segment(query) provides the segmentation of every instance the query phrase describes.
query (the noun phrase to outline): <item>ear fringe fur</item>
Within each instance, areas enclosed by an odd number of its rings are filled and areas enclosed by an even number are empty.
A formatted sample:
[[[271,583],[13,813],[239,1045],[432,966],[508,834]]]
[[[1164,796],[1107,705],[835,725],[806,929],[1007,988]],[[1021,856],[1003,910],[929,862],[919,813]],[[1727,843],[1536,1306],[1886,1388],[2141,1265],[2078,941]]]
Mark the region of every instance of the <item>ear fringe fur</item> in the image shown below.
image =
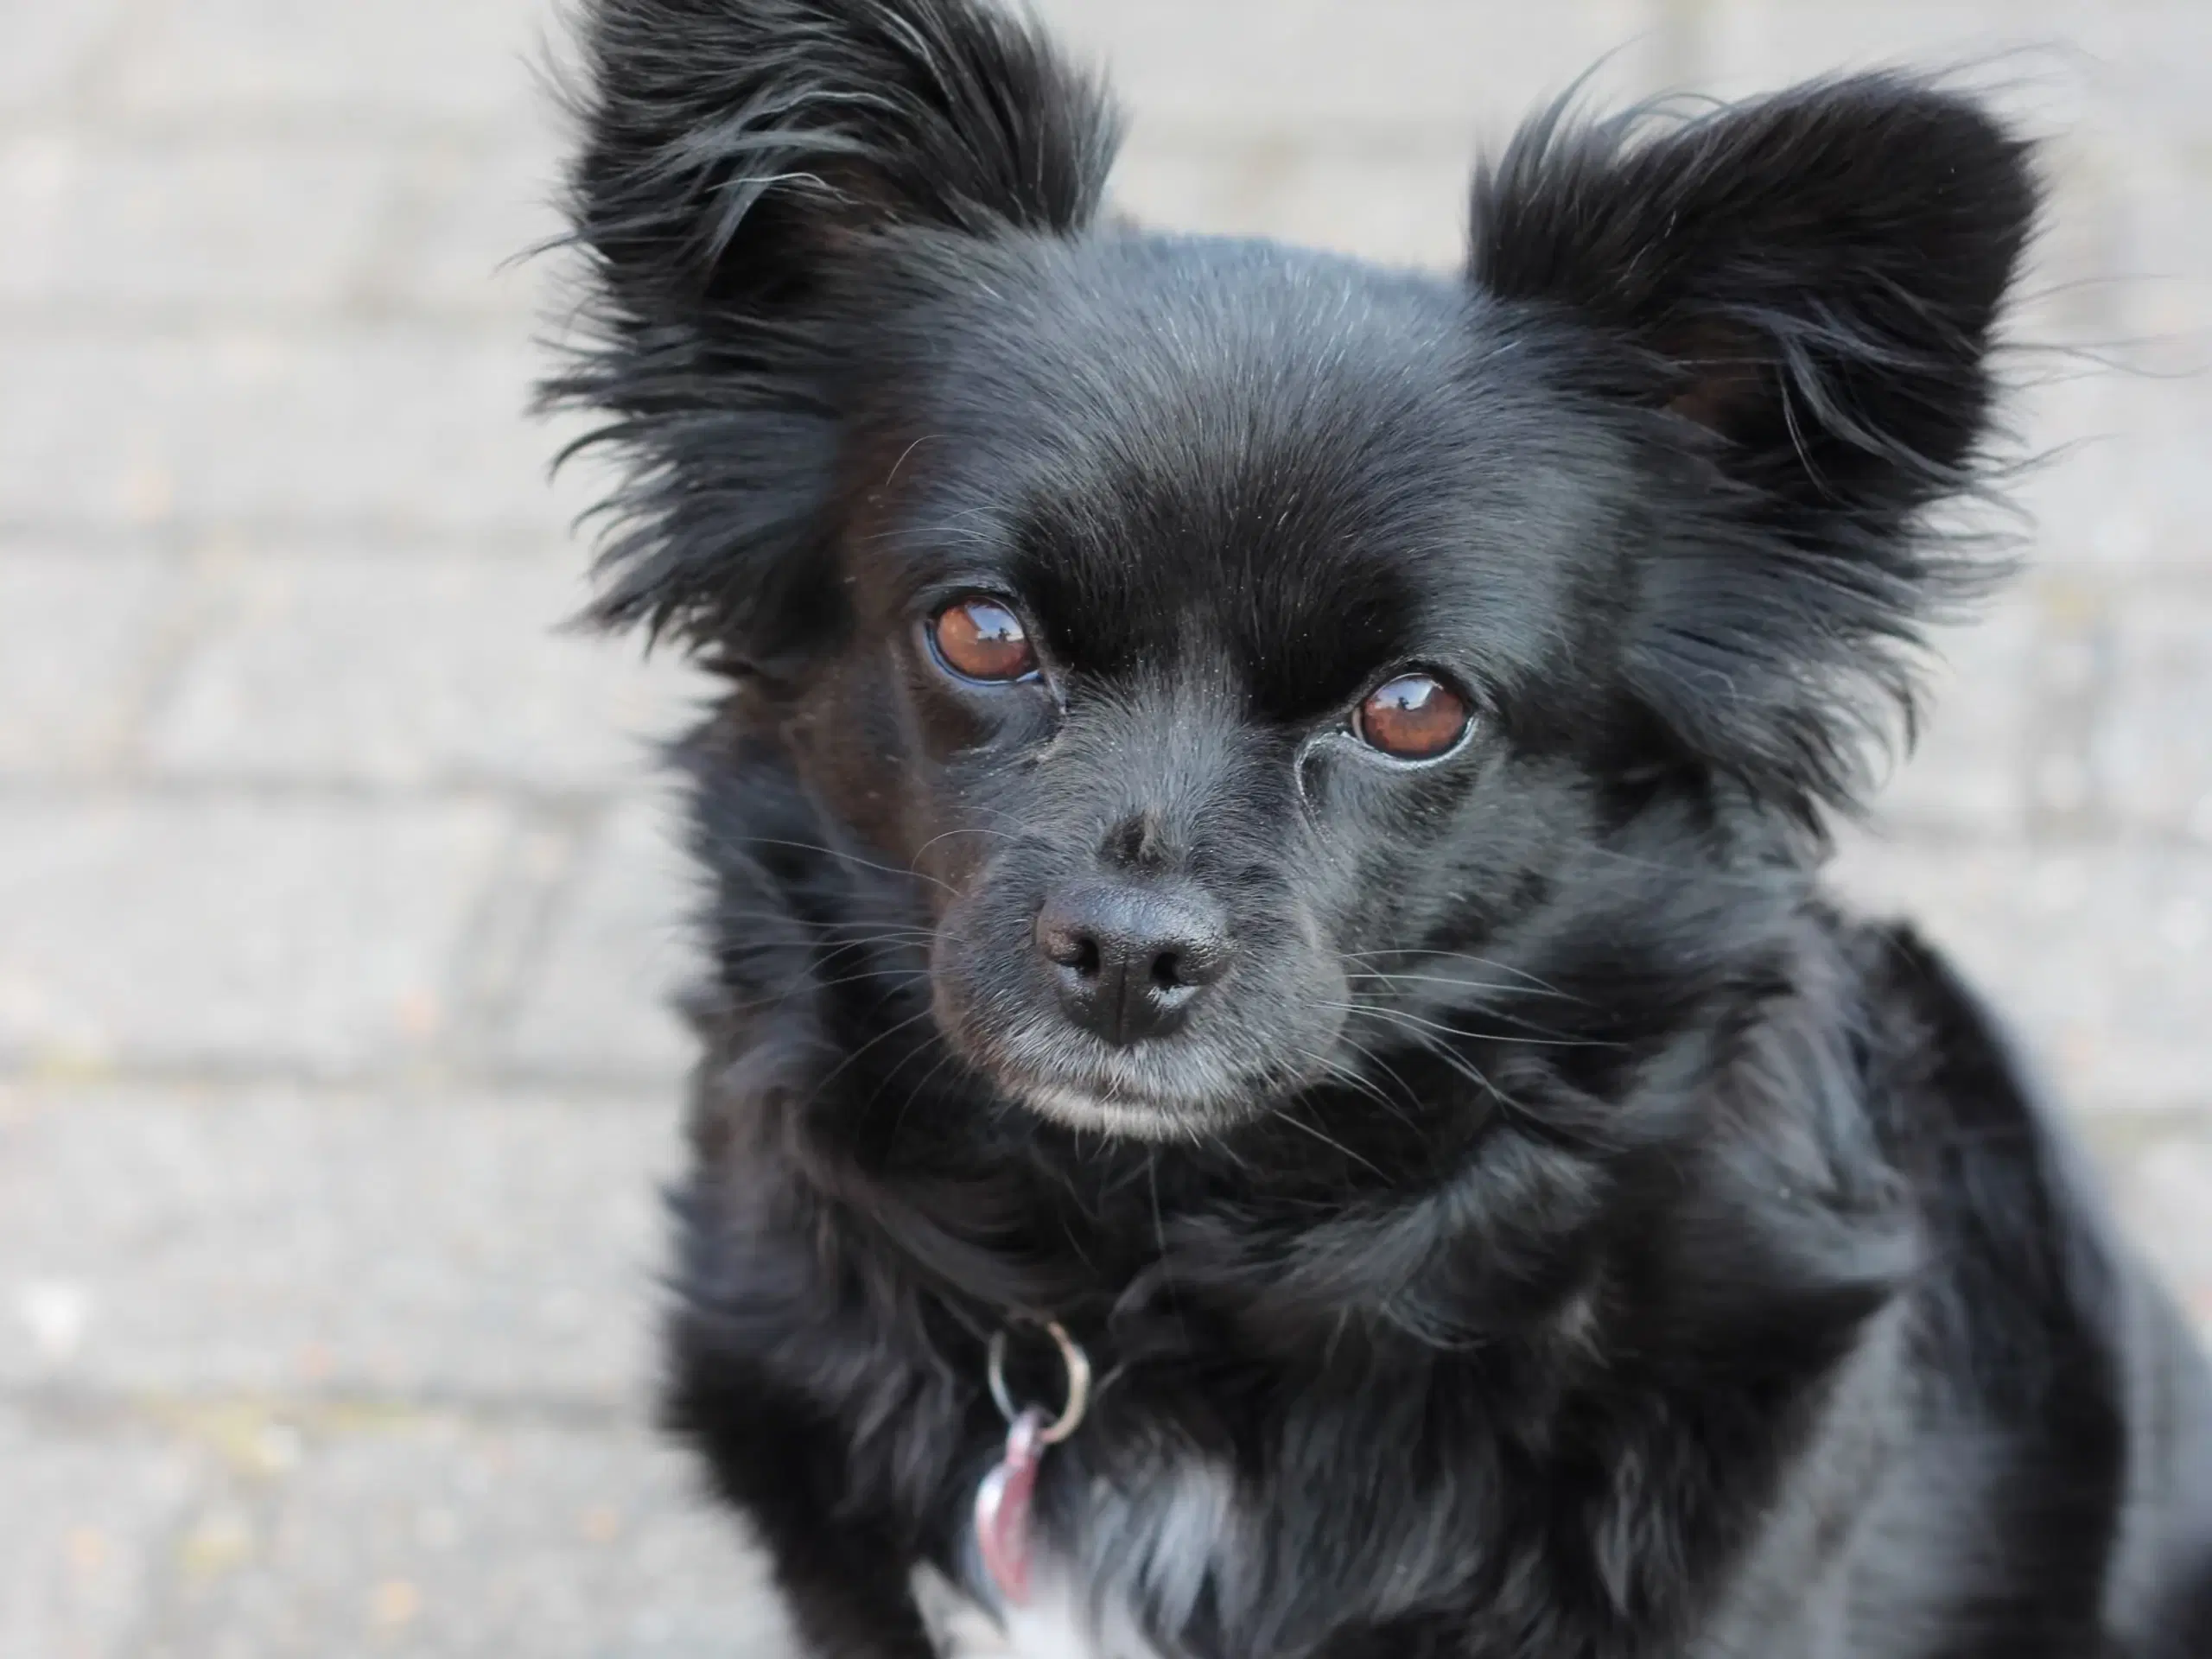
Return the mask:
[[[582,16],[582,63],[568,99],[585,140],[567,188],[568,243],[584,254],[586,293],[568,366],[541,386],[541,407],[587,409],[609,417],[564,454],[603,448],[620,457],[626,478],[600,511],[605,523],[591,621],[684,636],[735,665],[764,666],[800,642],[768,638],[769,619],[827,627],[837,609],[821,518],[834,486],[842,432],[836,290],[879,238],[905,229],[979,236],[1073,233],[1096,213],[1119,130],[1101,87],[1058,62],[1030,28],[972,0],[596,0]]]
[[[1477,285],[1499,299],[1597,325],[1638,365],[1655,451],[1680,450],[1685,417],[1713,429],[1701,447],[1718,485],[1699,524],[1657,525],[1631,671],[1647,702],[1694,747],[1816,827],[1823,805],[1848,807],[1862,796],[1873,763],[1915,730],[1916,650],[1925,622],[1959,612],[2009,573],[1995,537],[1939,534],[1928,509],[1959,496],[1986,499],[1993,384],[1987,364],[2000,307],[2034,226],[2039,194],[2031,148],[1971,101],[1901,73],[1812,82],[1748,104],[1688,110],[1665,99],[1597,121],[1577,121],[1570,93],[1528,124],[1474,185],[1470,273]]]

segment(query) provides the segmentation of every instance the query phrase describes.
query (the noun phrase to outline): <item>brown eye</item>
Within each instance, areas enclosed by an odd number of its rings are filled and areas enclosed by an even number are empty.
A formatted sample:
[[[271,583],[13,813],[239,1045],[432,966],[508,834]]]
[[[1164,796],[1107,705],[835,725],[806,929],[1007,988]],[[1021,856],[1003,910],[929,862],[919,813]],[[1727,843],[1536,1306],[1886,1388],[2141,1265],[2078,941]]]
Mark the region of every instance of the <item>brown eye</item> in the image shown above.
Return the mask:
[[[1036,671],[1036,659],[1020,618],[1007,606],[988,597],[974,596],[950,603],[933,619],[929,632],[939,661],[957,676],[976,682],[1004,683],[1022,679]]]
[[[1470,724],[1471,713],[1464,698],[1436,678],[1422,672],[1395,677],[1376,690],[1362,703],[1355,717],[1354,732],[1368,745],[1398,760],[1428,760],[1445,753],[1458,743]]]

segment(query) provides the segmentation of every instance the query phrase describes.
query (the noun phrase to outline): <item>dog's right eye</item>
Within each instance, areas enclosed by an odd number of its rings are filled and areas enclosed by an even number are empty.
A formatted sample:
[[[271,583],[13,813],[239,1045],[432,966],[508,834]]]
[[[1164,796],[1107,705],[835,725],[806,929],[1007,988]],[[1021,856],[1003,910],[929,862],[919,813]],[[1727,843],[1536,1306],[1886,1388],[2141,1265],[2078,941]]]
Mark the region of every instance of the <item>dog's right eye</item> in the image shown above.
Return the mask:
[[[1421,671],[1397,675],[1370,694],[1353,715],[1353,731],[1368,746],[1398,760],[1416,761],[1438,758],[1455,748],[1472,722],[1466,700],[1435,677]]]
[[[1008,606],[988,596],[972,595],[944,607],[931,620],[929,631],[932,649],[940,664],[957,678],[978,683],[1003,684],[1035,677],[1038,661],[1020,619]]]

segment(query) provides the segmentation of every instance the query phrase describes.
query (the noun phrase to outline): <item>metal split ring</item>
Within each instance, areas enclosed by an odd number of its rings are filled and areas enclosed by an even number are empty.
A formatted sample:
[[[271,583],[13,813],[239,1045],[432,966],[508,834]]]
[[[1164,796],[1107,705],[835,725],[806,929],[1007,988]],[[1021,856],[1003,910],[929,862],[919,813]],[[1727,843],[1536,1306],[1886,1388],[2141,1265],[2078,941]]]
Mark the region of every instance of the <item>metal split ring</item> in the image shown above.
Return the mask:
[[[1065,1403],[1058,1419],[1040,1432],[1039,1440],[1045,1445],[1058,1445],[1076,1432],[1087,1413],[1091,1385],[1091,1368],[1086,1354],[1058,1323],[1047,1321],[1041,1325],[1057,1346],[1064,1369],[1066,1387]],[[994,1334],[989,1343],[988,1379],[991,1396],[1009,1425],[1021,1415],[1013,1401],[1005,1377],[1005,1363],[1008,1344],[1008,1331],[1002,1327]]]

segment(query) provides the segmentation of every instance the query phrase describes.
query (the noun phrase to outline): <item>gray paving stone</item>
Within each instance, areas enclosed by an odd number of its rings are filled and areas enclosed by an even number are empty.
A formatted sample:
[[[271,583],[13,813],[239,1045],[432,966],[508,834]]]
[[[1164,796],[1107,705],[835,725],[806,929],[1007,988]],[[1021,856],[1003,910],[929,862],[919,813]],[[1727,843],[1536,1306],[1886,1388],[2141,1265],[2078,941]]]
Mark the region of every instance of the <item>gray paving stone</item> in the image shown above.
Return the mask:
[[[1877,810],[1883,823],[1903,829],[1928,829],[2010,836],[2024,834],[2028,823],[2028,789],[2037,658],[2038,607],[2035,589],[2024,585],[2002,597],[1981,620],[1942,632],[1925,677],[1927,715],[1921,740],[1878,796]]]
[[[581,467],[565,491],[547,488],[544,474],[558,435],[523,418],[532,381],[546,365],[518,327],[508,339],[404,325],[304,334],[14,330],[0,335],[11,379],[0,404],[0,519],[122,527],[184,520],[382,527],[399,534],[442,528],[559,537],[588,493]]]
[[[389,147],[296,139],[277,146],[264,137],[223,137],[185,142],[120,141],[62,133],[38,133],[0,144],[0,209],[10,232],[0,242],[0,301],[10,303],[227,303],[241,306],[338,304],[380,232],[397,179],[398,158]]]
[[[2108,393],[2109,418],[2101,429],[2104,468],[2113,490],[2099,512],[2094,499],[2084,498],[2081,505],[2094,513],[2096,550],[2107,562],[2203,570],[2212,561],[2212,474],[2202,459],[2212,453],[2212,413],[2201,379],[2190,375],[2163,378],[2136,378],[2115,381]]]
[[[2032,522],[2034,560],[2040,569],[2088,571],[2100,579],[2109,570],[2149,562],[2155,552],[2151,526],[2158,503],[2132,499],[2140,470],[2134,451],[2136,413],[2125,404],[2115,371],[2074,365],[2012,400],[2031,463],[2005,491]],[[2170,480],[2152,480],[2152,488],[2171,487]]]
[[[16,1084],[0,1096],[0,1381],[146,1397],[319,1395],[353,1399],[474,1399],[570,1408],[640,1409],[648,1381],[661,1250],[658,1191],[678,1149],[673,1090],[645,1103],[470,1092],[432,1085],[359,1094],[262,1085],[194,1090]]]
[[[2071,0],[2063,11],[2064,38],[2082,48],[2101,98],[2139,130],[2154,131],[2198,152],[2212,133],[2212,11],[2195,0]]]
[[[172,563],[154,554],[117,550],[72,550],[59,541],[0,547],[0,776],[16,778],[89,773],[113,766],[124,748],[143,690],[152,654],[182,611],[181,579]]]
[[[2031,103],[2062,105],[2093,93],[2091,67],[2069,59],[2064,47],[2097,8],[2088,0],[1860,0],[1850,6],[1807,4],[1799,0],[1707,0],[1694,12],[1697,62],[1708,89],[1729,97],[1834,72],[1904,65],[1981,75],[1981,67],[2005,54],[2026,52],[2028,63],[1998,64],[1986,80],[2002,83]],[[2126,57],[2132,60],[2151,41],[2130,41]],[[2114,10],[2136,10],[2126,0]]]
[[[792,1649],[760,1561],[729,1522],[696,1498],[689,1465],[639,1435],[428,1422],[311,1443],[296,1469],[277,1484],[274,1521],[184,1595],[169,1636],[150,1648],[155,1659],[779,1659]]]
[[[2204,1064],[2205,1011],[2212,1008],[2212,855],[2145,844],[2104,844],[2043,849],[1992,842],[1945,846],[1885,843],[1853,837],[1836,872],[1842,887],[1875,913],[1907,915],[1958,959],[2038,1059],[2052,1067],[2067,1105],[2087,1114],[2115,1109],[2212,1109],[2212,1075]]]
[[[2212,148],[2202,143],[2184,146],[2162,132],[2154,138],[2114,144],[2105,170],[2113,205],[2107,272],[2126,323],[2118,338],[2137,343],[2126,353],[2126,360],[2151,372],[2201,374],[2212,359]]]
[[[311,115],[320,120],[366,116],[394,122],[510,120],[537,96],[527,67],[538,34],[552,22],[555,9],[543,0],[378,0],[375,5],[294,3],[294,0],[149,0],[133,29],[109,91],[121,110],[134,115],[229,117],[244,111]]]
[[[558,630],[587,600],[582,556],[398,556],[382,550],[251,557],[232,570],[221,602],[173,678],[171,694],[148,731],[145,752],[156,772],[179,777],[354,780],[395,785],[458,779],[556,788],[636,786],[650,768],[652,745],[679,727],[699,685],[667,652],[642,663],[635,645]]]
[[[1297,123],[1311,132],[1347,122],[1395,127],[1428,123],[1455,131],[1500,133],[1610,53],[1599,85],[1646,86],[1660,75],[1662,8],[1646,0],[1567,0],[1543,6],[1471,5],[1462,0],[1365,0],[1351,14],[1338,0],[1120,0],[1109,6],[1083,0],[1042,0],[1036,9],[1060,38],[1109,67],[1116,86],[1137,118],[1211,131]]]
[[[124,10],[124,0],[16,0],[0,13],[0,113],[58,105],[65,101],[97,48],[111,37]]]
[[[617,1075],[653,1080],[671,1092],[695,1046],[667,1006],[669,996],[692,975],[696,957],[687,920],[696,904],[696,879],[674,841],[677,831],[671,805],[657,795],[627,800],[610,815],[588,847],[580,879],[561,904],[544,947],[524,982],[512,1031],[502,1046],[505,1058],[533,1073],[562,1076]]]
[[[2100,793],[2109,810],[2128,824],[2173,832],[2212,842],[2212,591],[2193,592],[2169,588],[2130,590],[2114,602],[2109,624],[2107,688],[2090,759]]]
[[[561,283],[567,266],[558,253],[524,257],[559,233],[563,224],[555,205],[567,156],[557,123],[550,113],[496,142],[435,146],[418,161],[409,185],[412,209],[405,234],[395,243],[384,264],[380,293],[393,306],[439,311],[486,314],[556,315],[566,292]]]
[[[1151,226],[1207,232],[1256,235],[1348,252],[1388,263],[1451,270],[1465,262],[1468,194],[1476,155],[1471,137],[1449,133],[1347,143],[1295,128],[1229,141],[1202,142],[1185,137],[1154,138],[1140,124],[1113,175],[1115,206]]]
[[[2151,350],[2139,367],[2075,366],[2057,372],[2066,378],[2037,389],[2024,402],[2030,453],[2038,459],[2007,491],[2035,524],[2035,556],[2040,564],[2099,578],[2140,570],[2157,581],[2158,572],[2204,569],[2212,559],[2212,533],[2204,515],[2212,512],[2212,481],[2200,459],[2212,449],[2212,416],[2202,378]]]
[[[0,1410],[0,1659],[126,1659],[145,1621],[168,1541],[204,1477],[189,1452],[144,1434],[95,1433],[29,1421],[15,1412]]]
[[[378,805],[341,800],[52,798],[22,796],[0,802],[0,1063],[81,1065],[118,1060],[169,1066],[289,1066],[336,1072],[399,1067],[428,1055],[452,1022],[447,974],[494,864],[512,837],[508,813],[487,802]]]
[[[2212,1114],[2191,1114],[2115,1126],[2115,1132],[2092,1137],[2112,1198],[2132,1236],[2202,1329],[2212,1330],[2212,1233],[2204,1218],[2212,1212]]]

